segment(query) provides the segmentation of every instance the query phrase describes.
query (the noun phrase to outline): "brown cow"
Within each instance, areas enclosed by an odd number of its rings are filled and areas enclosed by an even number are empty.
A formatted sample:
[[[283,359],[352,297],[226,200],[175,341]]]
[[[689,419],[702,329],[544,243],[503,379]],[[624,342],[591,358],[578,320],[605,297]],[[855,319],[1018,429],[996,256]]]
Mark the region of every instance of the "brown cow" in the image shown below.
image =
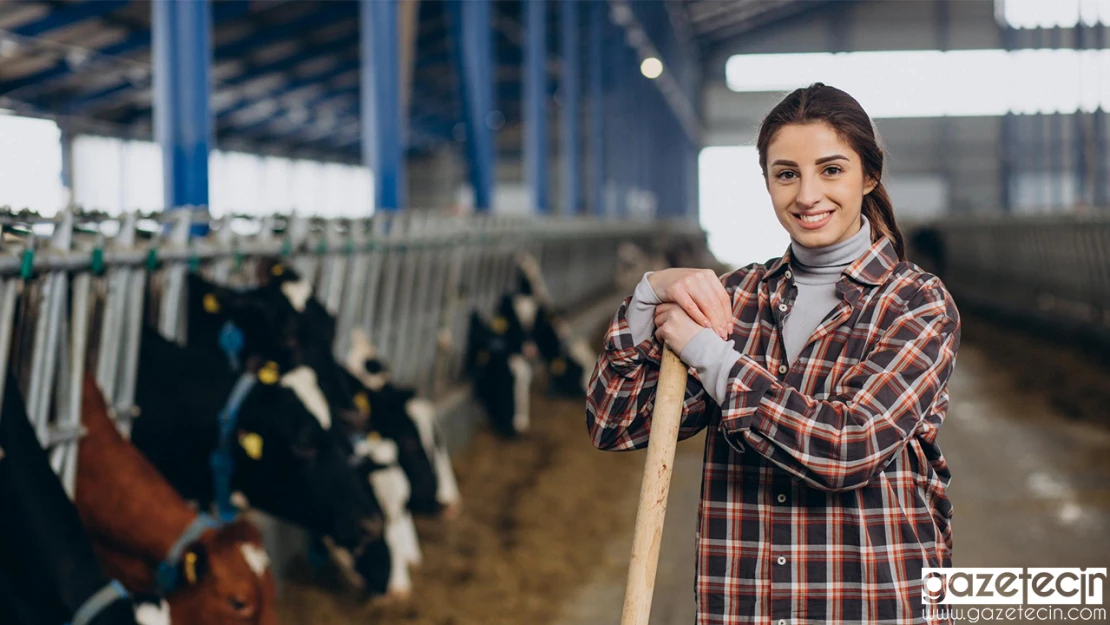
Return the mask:
[[[135,448],[121,436],[110,419],[104,398],[91,375],[85,378],[81,419],[87,433],[80,443],[75,504],[107,572],[135,593],[153,593],[157,590],[156,569],[198,515]],[[180,582],[167,599],[173,625],[209,625],[253,623],[260,625],[277,625],[273,604],[274,582],[258,531],[244,520],[215,529],[206,529],[183,549],[177,570]]]

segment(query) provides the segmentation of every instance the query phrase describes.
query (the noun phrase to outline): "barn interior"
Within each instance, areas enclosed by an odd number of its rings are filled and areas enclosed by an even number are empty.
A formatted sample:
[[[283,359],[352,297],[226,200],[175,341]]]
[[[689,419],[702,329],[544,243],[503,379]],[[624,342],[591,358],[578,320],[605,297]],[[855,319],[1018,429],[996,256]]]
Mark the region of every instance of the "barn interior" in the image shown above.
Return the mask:
[[[962,335],[939,444],[951,469],[953,566],[1102,570],[1110,556],[1110,0],[18,0],[0,3],[0,470],[0,623],[219,623],[479,625],[621,625],[645,454],[599,452],[587,427],[587,395],[600,393],[595,367],[613,354],[613,321],[647,273],[682,267],[708,268],[719,276],[770,265],[793,245],[759,161],[760,125],[789,92],[818,82],[844,90],[866,110],[885,159],[880,168],[909,263],[940,280],[959,307]],[[697,623],[696,551],[707,433],[677,443],[651,605],[650,625]],[[1107,621],[1101,591],[1094,599],[1014,622]],[[255,591],[232,590],[239,569],[256,573]],[[823,622],[791,608],[779,624]],[[48,569],[93,571],[76,582]]]

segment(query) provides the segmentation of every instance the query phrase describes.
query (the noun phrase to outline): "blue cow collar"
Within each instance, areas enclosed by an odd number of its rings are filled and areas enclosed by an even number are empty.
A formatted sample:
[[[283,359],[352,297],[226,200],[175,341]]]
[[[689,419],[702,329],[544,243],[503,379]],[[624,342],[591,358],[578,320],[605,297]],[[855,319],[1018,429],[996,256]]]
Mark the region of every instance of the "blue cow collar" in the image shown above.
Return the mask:
[[[171,547],[165,559],[158,566],[156,570],[156,582],[159,594],[164,597],[175,591],[180,583],[178,568],[187,546],[198,540],[208,529],[214,529],[220,527],[221,523],[207,514],[200,513],[187,527]]]

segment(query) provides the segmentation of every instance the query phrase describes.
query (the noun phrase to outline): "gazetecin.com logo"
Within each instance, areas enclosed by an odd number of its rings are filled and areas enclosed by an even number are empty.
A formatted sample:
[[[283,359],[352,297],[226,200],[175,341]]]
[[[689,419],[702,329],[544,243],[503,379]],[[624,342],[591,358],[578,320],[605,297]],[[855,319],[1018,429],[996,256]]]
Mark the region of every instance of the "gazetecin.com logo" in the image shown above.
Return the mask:
[[[1082,621],[1105,620],[1107,612],[1103,605],[1107,568],[923,568],[922,597],[926,621],[949,620],[958,621],[1069,620]],[[980,608],[963,608],[963,606],[988,606]]]

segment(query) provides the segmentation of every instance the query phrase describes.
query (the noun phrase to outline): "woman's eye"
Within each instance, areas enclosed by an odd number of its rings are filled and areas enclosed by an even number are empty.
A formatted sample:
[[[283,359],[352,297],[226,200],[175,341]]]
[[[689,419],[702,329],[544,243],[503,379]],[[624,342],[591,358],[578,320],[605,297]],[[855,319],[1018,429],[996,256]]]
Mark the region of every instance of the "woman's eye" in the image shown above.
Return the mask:
[[[785,170],[778,173],[776,177],[781,180],[791,180],[796,177],[795,172],[789,170]]]
[[[842,169],[838,166],[830,166],[825,169],[825,173],[829,175],[836,175],[842,172]]]

